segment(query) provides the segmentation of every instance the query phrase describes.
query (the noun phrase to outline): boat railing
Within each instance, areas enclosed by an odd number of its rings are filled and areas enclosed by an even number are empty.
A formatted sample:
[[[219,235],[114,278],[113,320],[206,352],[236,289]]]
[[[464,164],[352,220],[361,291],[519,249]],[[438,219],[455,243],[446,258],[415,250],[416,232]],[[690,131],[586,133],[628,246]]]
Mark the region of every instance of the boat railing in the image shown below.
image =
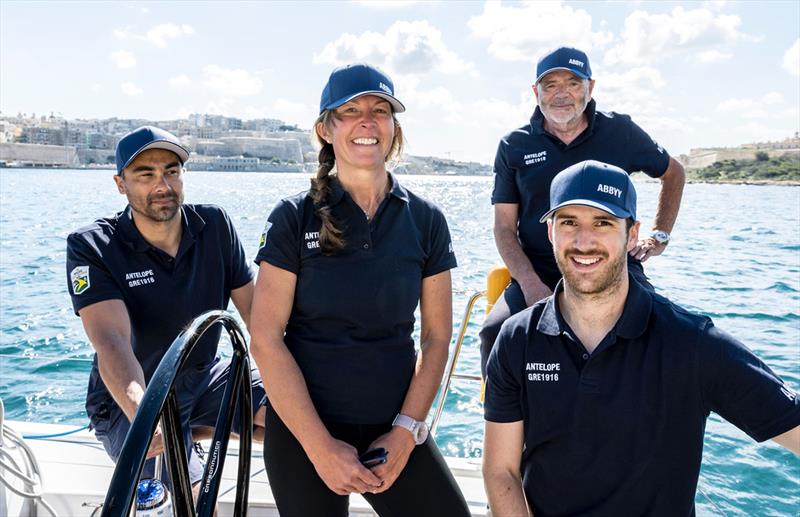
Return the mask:
[[[486,315],[490,312],[499,297],[510,281],[510,271],[504,266],[495,266],[488,271],[487,278],[487,286],[486,290],[476,292],[470,296],[463,315],[452,356],[445,371],[439,397],[430,428],[431,434],[435,437],[443,411],[452,380],[467,380],[481,383],[481,400],[483,392],[483,380],[481,375],[458,373],[457,367],[463,345],[476,303],[481,297],[486,297]]]
[[[252,407],[251,379],[248,351],[242,330],[233,316],[223,310],[207,312],[197,317],[174,341],[164,356],[148,384],[141,403],[126,438],[112,477],[101,513],[101,517],[129,517],[133,506],[137,483],[155,430],[161,420],[167,470],[172,486],[172,514],[184,517],[210,517],[214,514],[237,401],[243,410],[239,411],[240,435],[238,471],[234,515],[246,517],[247,509],[252,440],[252,412],[243,409]],[[227,330],[233,350],[227,382],[216,421],[215,430],[211,445],[211,456],[205,467],[196,504],[194,506],[188,469],[187,455],[175,384],[177,376],[195,345],[208,329],[219,322]]]

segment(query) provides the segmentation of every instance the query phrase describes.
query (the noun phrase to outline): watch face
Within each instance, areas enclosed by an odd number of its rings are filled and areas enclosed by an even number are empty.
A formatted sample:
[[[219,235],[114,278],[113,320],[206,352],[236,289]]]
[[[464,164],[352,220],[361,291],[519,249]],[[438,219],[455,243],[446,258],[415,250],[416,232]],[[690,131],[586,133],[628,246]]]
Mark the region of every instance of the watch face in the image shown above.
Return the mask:
[[[663,231],[654,231],[651,235],[656,241],[662,244],[668,242],[670,238],[669,234]]]

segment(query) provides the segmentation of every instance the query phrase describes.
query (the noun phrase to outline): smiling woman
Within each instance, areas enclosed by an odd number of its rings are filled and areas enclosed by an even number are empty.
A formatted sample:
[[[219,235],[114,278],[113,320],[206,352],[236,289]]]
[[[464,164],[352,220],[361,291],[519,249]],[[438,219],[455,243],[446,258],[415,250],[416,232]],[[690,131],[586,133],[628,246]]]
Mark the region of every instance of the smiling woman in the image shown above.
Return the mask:
[[[403,136],[394,114],[406,109],[395,97],[392,79],[374,67],[359,63],[334,70],[323,92],[314,133],[320,149],[318,171],[309,191],[280,201],[270,214],[256,260],[260,267],[251,317],[252,354],[267,381],[269,394],[264,459],[272,491],[281,515],[348,515],[348,494],[361,493],[380,514],[415,515],[422,508],[431,515],[469,515],[467,504],[424,423],[444,369],[452,330],[452,300],[450,270],[456,266],[448,227],[440,208],[406,190],[386,168],[386,162],[401,151]],[[376,450],[385,450],[384,461],[367,467],[358,457]],[[419,352],[412,337],[417,304],[421,315]]]

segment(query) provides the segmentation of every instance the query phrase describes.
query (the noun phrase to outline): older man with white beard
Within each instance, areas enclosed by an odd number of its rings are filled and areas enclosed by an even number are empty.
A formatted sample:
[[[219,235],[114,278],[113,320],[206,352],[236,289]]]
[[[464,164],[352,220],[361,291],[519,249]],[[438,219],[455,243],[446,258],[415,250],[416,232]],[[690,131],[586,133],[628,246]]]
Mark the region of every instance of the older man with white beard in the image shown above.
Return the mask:
[[[543,56],[537,64],[537,77],[533,87],[538,105],[529,123],[509,133],[500,141],[494,165],[495,181],[492,199],[495,209],[494,234],[499,254],[510,271],[512,280],[487,319],[480,333],[482,372],[485,376],[485,364],[501,325],[507,318],[550,294],[561,277],[544,229],[537,221],[547,209],[551,181],[558,172],[583,160],[592,159],[618,166],[630,174],[639,170],[661,181],[658,205],[651,231],[629,252],[629,271],[645,286],[652,289],[640,263],[665,251],[678,213],[685,180],[684,168],[625,114],[597,111],[592,95],[595,84],[587,54],[575,48],[561,47]]]

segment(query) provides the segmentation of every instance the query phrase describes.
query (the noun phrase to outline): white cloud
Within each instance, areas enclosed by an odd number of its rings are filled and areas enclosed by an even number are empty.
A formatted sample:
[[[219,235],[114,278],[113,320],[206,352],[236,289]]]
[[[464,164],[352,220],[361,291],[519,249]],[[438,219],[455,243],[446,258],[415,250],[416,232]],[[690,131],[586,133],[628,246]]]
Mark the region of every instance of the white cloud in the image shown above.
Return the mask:
[[[790,48],[785,51],[782,62],[782,67],[793,76],[800,77],[800,38],[798,38]]]
[[[741,20],[737,15],[720,14],[704,8],[686,10],[680,6],[665,14],[653,14],[640,10],[635,11],[626,18],[621,35],[622,40],[604,55],[604,63],[611,65],[619,63],[626,64],[638,64],[651,62],[668,54],[687,49],[704,49],[722,44],[729,45],[741,40],[752,40],[756,39],[739,31]]]
[[[592,17],[584,10],[571,7],[558,2],[531,2],[520,5],[503,5],[498,2],[485,2],[483,11],[480,15],[469,18],[468,25],[474,36],[489,39],[489,52],[499,60],[534,62],[546,51],[558,46],[565,45],[574,46],[588,52],[596,48],[602,48],[614,39],[610,32],[592,30]]]
[[[354,3],[366,7],[380,9],[385,9],[404,8],[420,3],[418,0],[354,0]]]
[[[777,127],[772,124],[767,124],[757,121],[752,121],[745,124],[736,124],[731,130],[735,133],[743,136],[744,141],[749,142],[781,141],[788,137],[786,127]]]
[[[727,0],[707,0],[702,3],[702,7],[716,11],[720,11],[728,4]]]
[[[661,94],[667,83],[660,70],[649,66],[631,68],[625,72],[613,73],[604,73],[599,75],[593,94],[598,103],[598,109],[602,111],[612,111],[629,115],[650,135],[658,140],[664,139],[665,134],[692,131],[692,124],[683,113],[677,113],[674,107],[663,102]]]
[[[262,89],[262,81],[257,77],[252,76],[247,70],[241,69],[226,69],[216,65],[212,64],[203,67],[203,72],[205,76],[203,83],[208,88],[230,96],[245,96],[254,95],[260,93]]]
[[[447,48],[442,39],[441,31],[426,21],[418,21],[412,22],[400,21],[393,24],[385,33],[367,32],[357,35],[346,33],[333,42],[327,44],[320,53],[314,55],[314,62],[338,65],[361,61],[373,63],[388,71],[403,74],[422,74],[435,71],[450,74],[467,73],[474,76],[478,74],[473,63],[464,61],[454,52]]]
[[[194,83],[189,77],[184,74],[182,74],[168,79],[168,83],[171,87],[179,89],[185,88],[190,86]]]
[[[769,92],[758,98],[729,98],[719,103],[716,108],[716,111],[722,113],[732,113],[738,117],[748,119],[765,119],[776,120],[784,118],[788,109],[784,104],[784,96],[778,92]]]
[[[135,55],[131,52],[124,50],[119,50],[111,53],[111,57],[115,62],[117,67],[121,69],[126,69],[135,67],[137,63]]]
[[[167,45],[167,39],[174,39],[184,35],[192,35],[195,31],[191,26],[184,24],[180,25],[170,24],[160,24],[150,29],[145,35],[146,39],[158,47],[165,48]]]
[[[637,67],[622,73],[606,73],[601,76],[596,84],[593,96],[598,99],[599,104],[598,108],[605,111],[614,111],[632,115],[635,119],[647,115],[654,117],[658,115],[664,115],[665,109],[658,93],[666,84],[660,71],[652,67]]]
[[[121,84],[121,90],[125,95],[130,96],[137,96],[143,93],[142,89],[136,85],[130,82],[126,82]]]
[[[695,61],[702,64],[706,64],[710,63],[726,61],[733,57],[733,54],[729,53],[725,53],[715,49],[711,49],[709,50],[701,51],[695,54]]]
[[[234,103],[232,99],[222,97],[224,98],[214,99],[208,102],[204,110],[201,110],[202,113],[231,116],[232,112],[232,107]]]
[[[167,47],[168,40],[175,39],[184,36],[194,34],[194,28],[185,24],[178,25],[174,24],[161,24],[150,28],[144,35],[134,32],[133,28],[129,27],[122,29],[115,29],[112,34],[119,39],[132,39],[146,41],[158,47],[163,48]]]
[[[784,98],[782,94],[778,92],[769,92],[762,97],[762,102],[766,104],[780,104],[784,102]]]
[[[401,83],[398,89],[403,92],[402,100],[414,109],[402,115],[402,121],[411,119],[420,123],[433,119],[462,127],[472,127],[480,131],[493,130],[498,137],[515,127],[521,126],[529,117],[535,106],[532,90],[528,87],[521,91],[517,103],[492,98],[475,100],[462,100],[456,97],[451,90],[441,87],[424,90],[419,89],[420,80],[415,77],[404,76],[398,81]]]

